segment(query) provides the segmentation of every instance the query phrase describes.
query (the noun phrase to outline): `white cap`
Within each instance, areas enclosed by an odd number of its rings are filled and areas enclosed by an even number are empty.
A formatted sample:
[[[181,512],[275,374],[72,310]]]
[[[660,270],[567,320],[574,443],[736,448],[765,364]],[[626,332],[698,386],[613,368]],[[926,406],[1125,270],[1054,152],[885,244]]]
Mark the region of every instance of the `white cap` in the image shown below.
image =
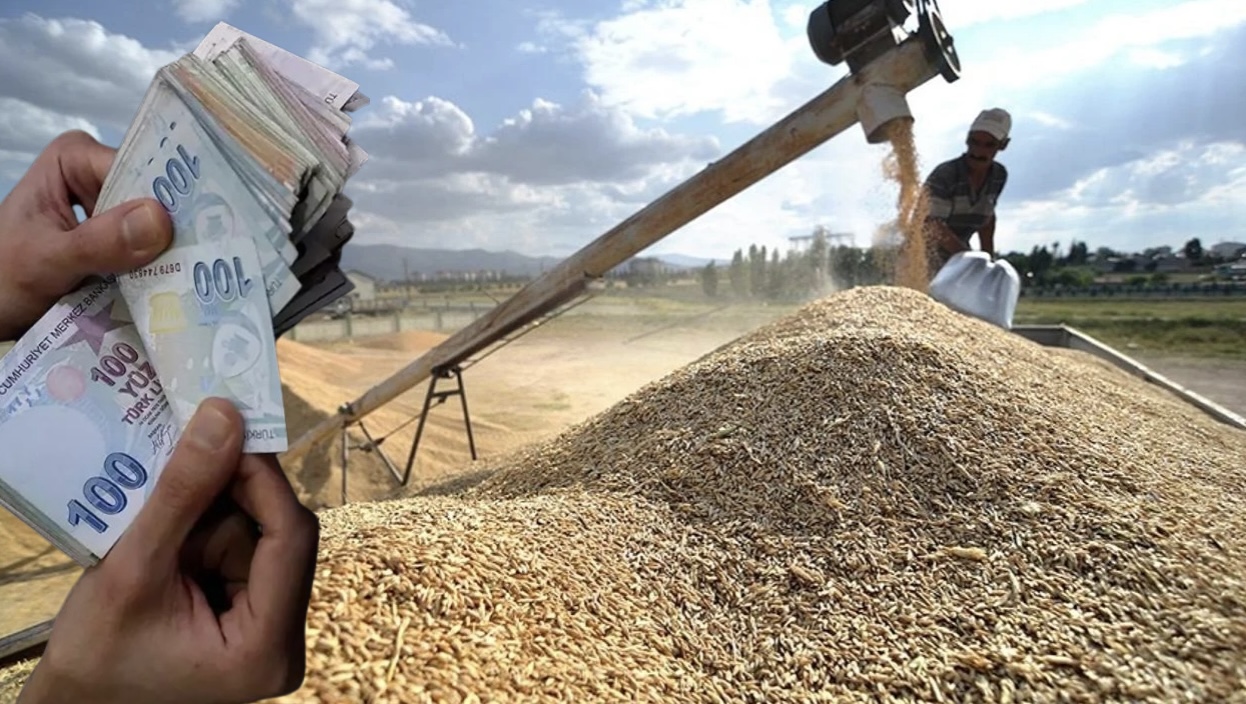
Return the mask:
[[[999,108],[991,108],[981,112],[971,126],[970,132],[979,131],[987,132],[1000,141],[1007,139],[1011,128],[1011,116],[1006,110]]]

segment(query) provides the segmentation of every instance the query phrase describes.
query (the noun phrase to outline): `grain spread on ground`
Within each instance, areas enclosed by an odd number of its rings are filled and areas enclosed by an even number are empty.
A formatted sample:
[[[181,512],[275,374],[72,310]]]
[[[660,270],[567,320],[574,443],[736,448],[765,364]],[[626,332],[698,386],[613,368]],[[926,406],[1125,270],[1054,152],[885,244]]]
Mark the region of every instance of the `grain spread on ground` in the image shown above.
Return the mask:
[[[1021,338],[947,310],[910,288],[871,287],[841,292],[716,350],[553,439],[493,463],[494,475],[461,495],[411,498],[327,510],[309,625],[307,681],[283,702],[560,701],[1231,701],[1246,688],[1246,491],[1242,488],[1246,437],[1154,388],[1071,354],[1055,354]]]

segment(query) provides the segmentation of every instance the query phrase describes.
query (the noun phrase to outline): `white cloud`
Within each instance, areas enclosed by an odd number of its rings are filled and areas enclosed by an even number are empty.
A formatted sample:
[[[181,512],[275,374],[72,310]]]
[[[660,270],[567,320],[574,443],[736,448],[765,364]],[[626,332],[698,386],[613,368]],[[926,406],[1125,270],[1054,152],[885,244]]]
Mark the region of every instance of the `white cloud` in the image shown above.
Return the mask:
[[[589,22],[535,11],[539,34],[527,43],[512,37],[500,49],[580,61],[589,88],[575,104],[561,105],[536,98],[499,125],[480,125],[458,105],[440,97],[377,100],[356,118],[352,134],[373,158],[347,190],[356,200],[357,242],[386,241],[428,246],[512,248],[536,254],[568,254],[656,199],[710,162],[825,89],[846,70],[817,62],[804,30],[811,5],[790,0],[626,0],[616,18]],[[1073,234],[1124,249],[1180,241],[1195,219],[1211,228],[1241,226],[1246,193],[1242,131],[1224,127],[1238,111],[1215,95],[1228,95],[1227,69],[1200,92],[1192,87],[1180,106],[1157,110],[1152,76],[1176,85],[1204,64],[1229,65],[1220,33],[1246,23],[1246,4],[1236,0],[1187,0],[1173,6],[1068,23],[1045,44],[1035,40],[1017,19],[1074,8],[1069,17],[1089,15],[1091,3],[1075,0],[1032,3],[942,0],[944,15],[962,53],[966,74],[952,85],[938,78],[910,93],[924,175],[936,162],[959,155],[964,131],[979,109],[997,104],[1013,110],[1018,140],[1002,157],[1014,177],[1001,205],[1000,245],[1020,249]],[[155,69],[178,54],[152,48],[86,20],[49,20],[29,15],[0,22],[0,178],[37,144],[66,128],[125,127]],[[895,214],[895,186],[881,175],[886,146],[866,144],[857,125],[658,243],[654,250],[723,257],[754,242],[786,250],[788,235],[808,234],[817,224],[855,232],[859,246]],[[290,19],[312,28],[312,59],[333,67],[402,68],[387,50],[399,46],[454,46],[446,32],[419,21],[405,0],[280,0]],[[226,12],[231,0],[179,0],[178,10],[206,12],[212,4]],[[720,147],[725,122],[732,142]],[[1211,58],[1213,37],[1222,55]]]
[[[449,171],[449,160],[462,155],[470,148],[475,138],[475,128],[471,118],[453,103],[434,96],[415,102],[404,101],[394,96],[385,96],[352,130],[352,134],[374,157],[367,167],[367,174],[389,175],[384,167],[387,163],[402,173],[435,175]]]
[[[988,62],[977,63],[973,69],[974,79],[999,88],[1026,86],[1031,89],[1037,84],[1060,80],[1071,74],[1082,73],[1121,56],[1152,65],[1158,57],[1170,66],[1177,55],[1158,48],[1167,43],[1205,38],[1246,23],[1246,4],[1237,0],[1188,0],[1168,7],[1142,12],[1104,16],[1083,29],[1067,28],[1073,38],[1036,52],[1016,48],[1002,51]],[[1206,21],[1210,17],[1216,18],[1215,22]]]
[[[793,71],[792,50],[779,30],[769,0],[684,0],[644,7],[586,28],[581,24],[548,20],[542,25],[547,34],[568,36],[584,64],[586,82],[600,92],[606,102],[645,118],[674,117],[706,111],[720,111],[726,121],[762,122],[783,107],[774,90]]]
[[[766,0],[733,0],[724,3],[705,0],[673,0],[659,3],[637,4],[631,13],[592,25],[546,19],[542,27],[547,38],[565,37],[584,65],[586,80],[601,92],[605,103],[640,118],[667,119],[702,113],[717,114],[725,123],[739,122],[760,131],[819,93],[846,72],[844,67],[829,67],[814,58],[804,30],[811,7],[800,3],[772,4]],[[754,243],[787,249],[789,236],[807,234],[820,223],[836,231],[853,230],[860,246],[868,245],[875,230],[895,217],[896,185],[884,180],[882,162],[889,150],[883,146],[866,144],[859,126],[854,125],[843,135],[801,157],[658,243],[653,251],[694,251],[710,256],[729,257],[733,250]],[[949,108],[949,91],[923,87],[910,98],[921,135],[938,134],[972,119],[976,106],[959,112]],[[928,107],[920,107],[914,96],[924,91]]]
[[[686,160],[707,161],[718,155],[719,150],[715,139],[674,135],[661,128],[641,130],[626,113],[609,107],[594,94],[587,92],[573,109],[540,99],[503,124],[479,144],[474,162],[478,167],[507,175],[515,180],[533,184],[574,182],[578,180],[594,182],[617,182],[645,178],[653,166]]]
[[[1003,2],[999,0],[944,0],[938,4],[944,21],[955,35],[956,29],[963,29],[975,25],[1014,20],[1066,10],[1087,4],[1090,0],[1043,0],[1039,2]]]
[[[21,179],[29,167],[35,156],[25,151],[19,152],[0,149],[0,181],[6,180],[14,183]]]
[[[497,249],[521,247],[535,253],[568,253],[620,221],[718,155],[717,141],[638,127],[627,114],[605,105],[593,93],[585,93],[575,105],[567,106],[539,99],[488,133],[479,132],[473,120],[454,103],[435,97],[410,102],[388,95],[352,131],[353,137],[374,156],[347,189],[372,226],[367,239],[421,246],[484,246]]]
[[[1239,232],[1246,215],[1246,168],[1241,165],[1246,157],[1246,146],[1238,142],[1223,142],[1200,146],[1188,143],[1117,166],[1098,170],[1051,197],[1027,201],[1010,208],[1008,215],[1001,218],[997,239],[1005,248],[1023,250],[1058,239],[1066,240],[1071,236],[1090,241],[1094,247],[1102,246],[1135,251],[1160,242],[1176,246],[1191,237],[1214,238]],[[1086,222],[1096,223],[1092,230],[1085,229]]]
[[[1219,143],[1203,146],[1186,143],[1175,148],[1164,150],[1121,166],[1101,170],[1091,177],[1075,184],[1067,198],[1072,202],[1092,205],[1099,201],[1114,204],[1136,203],[1138,208],[1160,210],[1178,207],[1206,205],[1205,197],[1222,198],[1225,192],[1237,192],[1244,183],[1239,179],[1243,170],[1237,166],[1246,152],[1246,145],[1239,143]]]
[[[173,4],[176,12],[183,20],[193,23],[211,21],[218,21],[226,19],[233,10],[240,5],[241,0],[174,0]]]
[[[99,130],[92,123],[84,119],[47,110],[18,99],[0,96],[0,151],[26,155],[31,159],[59,134],[71,130],[83,130],[100,140]]]
[[[411,230],[437,222],[453,222],[484,214],[502,214],[558,203],[559,196],[555,190],[534,188],[523,184],[517,184],[495,174],[469,173],[454,173],[426,179],[361,181],[353,186],[351,196],[364,208],[378,216],[400,223],[408,223]]]
[[[1042,126],[1062,130],[1067,130],[1072,128],[1072,124],[1067,120],[1051,113],[1039,110],[1030,112],[1029,117]]]
[[[408,180],[457,173],[487,173],[508,178],[515,183],[561,185],[583,182],[617,183],[647,178],[652,169],[663,164],[712,159],[719,151],[715,139],[677,136],[660,129],[641,130],[627,114],[603,104],[593,93],[585,93],[578,105],[567,107],[537,98],[530,107],[507,119],[490,134],[479,134],[472,119],[454,103],[434,96],[411,103],[392,96],[383,98],[377,109],[352,130],[352,134],[374,157],[359,178]]]
[[[14,98],[43,109],[121,128],[128,125],[152,77],[159,67],[178,58],[174,52],[147,48],[135,39],[108,31],[99,22],[77,19],[47,19],[28,14],[18,18],[0,18],[0,89],[6,97]]]
[[[1131,61],[1143,67],[1161,69],[1177,67],[1186,63],[1186,58],[1178,52],[1164,51],[1150,47],[1133,49],[1128,53]]]
[[[371,57],[371,52],[380,44],[451,46],[455,44],[445,32],[417,20],[397,0],[287,0],[294,19],[312,29],[317,41],[307,56],[311,61],[333,68],[341,68],[358,63],[371,68],[389,68],[393,66],[391,59]]]

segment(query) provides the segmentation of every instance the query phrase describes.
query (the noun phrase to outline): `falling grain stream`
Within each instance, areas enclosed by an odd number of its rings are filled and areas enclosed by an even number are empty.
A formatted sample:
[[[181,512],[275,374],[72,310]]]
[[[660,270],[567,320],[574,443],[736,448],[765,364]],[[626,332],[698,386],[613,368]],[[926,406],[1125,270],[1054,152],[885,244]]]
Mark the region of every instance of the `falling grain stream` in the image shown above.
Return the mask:
[[[897,219],[888,227],[899,232],[901,240],[899,247],[900,252],[894,278],[895,284],[925,292],[931,275],[930,264],[932,249],[925,236],[925,220],[928,213],[928,200],[919,172],[920,163],[912,129],[913,123],[907,120],[895,120],[887,125],[887,138],[892,148],[884,163],[884,175],[899,186],[897,202]]]

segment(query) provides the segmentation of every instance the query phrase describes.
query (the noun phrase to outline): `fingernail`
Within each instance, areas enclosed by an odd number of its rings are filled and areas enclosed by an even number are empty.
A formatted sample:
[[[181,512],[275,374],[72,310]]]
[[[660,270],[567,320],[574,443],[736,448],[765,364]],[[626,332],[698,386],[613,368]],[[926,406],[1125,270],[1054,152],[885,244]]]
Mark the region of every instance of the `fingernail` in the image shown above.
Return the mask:
[[[230,420],[216,407],[204,404],[200,407],[185,430],[184,436],[187,441],[200,449],[209,451],[218,449],[229,440],[233,430]]]
[[[144,204],[129,210],[124,216],[122,223],[122,235],[128,249],[135,253],[145,253],[159,246],[159,235],[158,226],[150,205]]]

